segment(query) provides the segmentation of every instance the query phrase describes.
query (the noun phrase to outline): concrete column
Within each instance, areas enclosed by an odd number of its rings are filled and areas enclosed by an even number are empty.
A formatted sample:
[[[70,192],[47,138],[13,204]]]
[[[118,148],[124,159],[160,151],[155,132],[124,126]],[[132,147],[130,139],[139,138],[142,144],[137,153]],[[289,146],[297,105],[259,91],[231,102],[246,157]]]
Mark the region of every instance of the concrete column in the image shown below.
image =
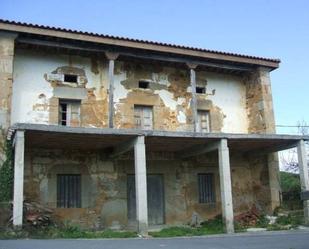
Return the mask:
[[[197,104],[196,87],[196,75],[195,68],[198,66],[195,64],[187,64],[190,70],[190,81],[191,89],[192,93],[191,106],[193,121],[193,131],[196,132],[197,130],[198,117],[197,110]]]
[[[21,226],[23,221],[23,198],[24,176],[24,131],[17,131],[15,135],[15,145],[14,166],[14,186],[13,207],[13,225],[16,226]]]
[[[219,143],[218,149],[219,163],[220,185],[221,194],[222,212],[223,219],[225,226],[226,232],[229,233],[233,233],[234,231],[234,221],[233,208],[232,195],[231,176],[230,167],[229,150],[227,144],[227,139],[222,139]]]
[[[146,158],[145,147],[144,136],[137,137],[134,145],[135,167],[136,201],[136,215],[138,227],[138,232],[143,236],[148,234],[148,218],[147,195],[147,183],[146,162]]]
[[[299,169],[301,185],[301,191],[309,191],[309,185],[308,166],[307,155],[306,151],[305,144],[304,140],[300,140],[297,145],[298,159]],[[305,223],[308,224],[309,224],[309,200],[305,200],[304,202],[303,200],[304,208],[304,213]]]
[[[270,153],[272,154],[268,154],[268,168],[269,176],[270,196],[271,201],[270,206],[270,212],[273,212],[276,207],[280,206],[280,186],[279,173],[279,169],[278,154],[276,153]]]
[[[113,125],[114,109],[114,63],[117,58],[119,54],[111,52],[106,52],[105,54],[106,56],[109,61],[108,73],[109,81],[109,128],[113,128],[114,124]]]

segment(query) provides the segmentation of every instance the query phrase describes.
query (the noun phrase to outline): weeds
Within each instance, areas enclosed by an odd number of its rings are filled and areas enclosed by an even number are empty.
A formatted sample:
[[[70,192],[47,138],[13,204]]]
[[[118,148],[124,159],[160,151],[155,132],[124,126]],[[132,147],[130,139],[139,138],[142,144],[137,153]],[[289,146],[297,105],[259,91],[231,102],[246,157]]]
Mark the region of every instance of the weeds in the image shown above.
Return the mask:
[[[150,232],[149,234],[154,237],[169,237],[190,236],[199,236],[204,235],[217,234],[224,233],[222,219],[217,218],[217,219],[210,220],[202,223],[200,227],[195,228],[187,227],[175,227],[165,228],[160,231],[156,232]]]
[[[0,239],[21,239],[25,238],[44,239],[67,238],[130,238],[137,237],[137,234],[135,232],[127,231],[117,231],[109,230],[95,231],[83,230],[76,226],[66,226],[61,228],[54,226],[50,226],[45,228],[36,228],[17,230],[12,230],[0,231]]]

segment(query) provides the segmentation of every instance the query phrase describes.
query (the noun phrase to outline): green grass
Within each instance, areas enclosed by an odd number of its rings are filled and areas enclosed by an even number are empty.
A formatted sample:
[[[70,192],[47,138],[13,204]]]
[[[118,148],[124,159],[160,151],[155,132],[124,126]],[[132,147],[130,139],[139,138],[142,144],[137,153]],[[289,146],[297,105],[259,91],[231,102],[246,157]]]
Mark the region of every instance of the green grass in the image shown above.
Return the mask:
[[[197,236],[215,234],[219,234],[224,233],[223,224],[221,220],[222,219],[215,219],[203,223],[200,227],[196,228],[186,227],[175,227],[165,228],[157,232],[149,232],[149,236],[150,235],[154,237],[169,237],[190,236]]]
[[[95,231],[83,230],[78,227],[72,226],[68,226],[61,228],[50,226],[50,227],[38,229],[33,228],[31,229],[14,230],[0,231],[0,239],[21,239],[25,238],[44,239],[68,238],[130,238],[137,237],[137,233],[129,231],[117,231],[109,230]]]

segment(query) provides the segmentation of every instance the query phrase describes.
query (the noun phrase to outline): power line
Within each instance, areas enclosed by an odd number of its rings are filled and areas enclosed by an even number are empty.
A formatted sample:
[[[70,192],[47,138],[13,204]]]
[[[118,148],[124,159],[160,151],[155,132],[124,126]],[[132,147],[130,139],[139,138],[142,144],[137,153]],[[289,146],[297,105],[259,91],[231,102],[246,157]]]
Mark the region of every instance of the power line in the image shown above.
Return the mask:
[[[285,127],[300,128],[309,128],[309,126],[307,125],[276,125],[276,127]]]

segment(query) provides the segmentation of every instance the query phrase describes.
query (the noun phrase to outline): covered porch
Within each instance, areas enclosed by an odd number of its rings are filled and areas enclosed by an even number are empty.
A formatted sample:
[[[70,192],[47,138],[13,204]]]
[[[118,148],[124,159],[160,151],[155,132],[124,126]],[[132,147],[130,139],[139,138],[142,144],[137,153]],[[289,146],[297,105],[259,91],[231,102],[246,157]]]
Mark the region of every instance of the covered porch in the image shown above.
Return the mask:
[[[250,158],[252,154],[266,155],[268,163],[268,176],[271,204],[272,209],[280,204],[279,191],[278,170],[275,152],[290,148],[297,147],[299,160],[301,182],[304,191],[309,189],[307,162],[304,141],[309,140],[309,136],[299,136],[268,134],[235,134],[155,131],[145,131],[130,129],[122,129],[76,128],[60,126],[29,124],[17,124],[12,127],[8,138],[12,140],[15,149],[13,223],[16,227],[22,225],[23,219],[25,152],[29,149],[63,149],[80,150],[97,151],[101,157],[110,160],[116,159],[126,155],[132,156],[134,165],[135,203],[135,216],[138,232],[143,235],[147,234],[149,221],[147,194],[147,162],[152,153],[164,153],[169,157],[185,162],[191,158],[209,154],[215,155],[217,159],[219,177],[221,210],[227,233],[234,233],[234,216],[231,173],[230,155],[234,153]],[[309,218],[309,202],[304,200],[304,213],[307,223]]]

